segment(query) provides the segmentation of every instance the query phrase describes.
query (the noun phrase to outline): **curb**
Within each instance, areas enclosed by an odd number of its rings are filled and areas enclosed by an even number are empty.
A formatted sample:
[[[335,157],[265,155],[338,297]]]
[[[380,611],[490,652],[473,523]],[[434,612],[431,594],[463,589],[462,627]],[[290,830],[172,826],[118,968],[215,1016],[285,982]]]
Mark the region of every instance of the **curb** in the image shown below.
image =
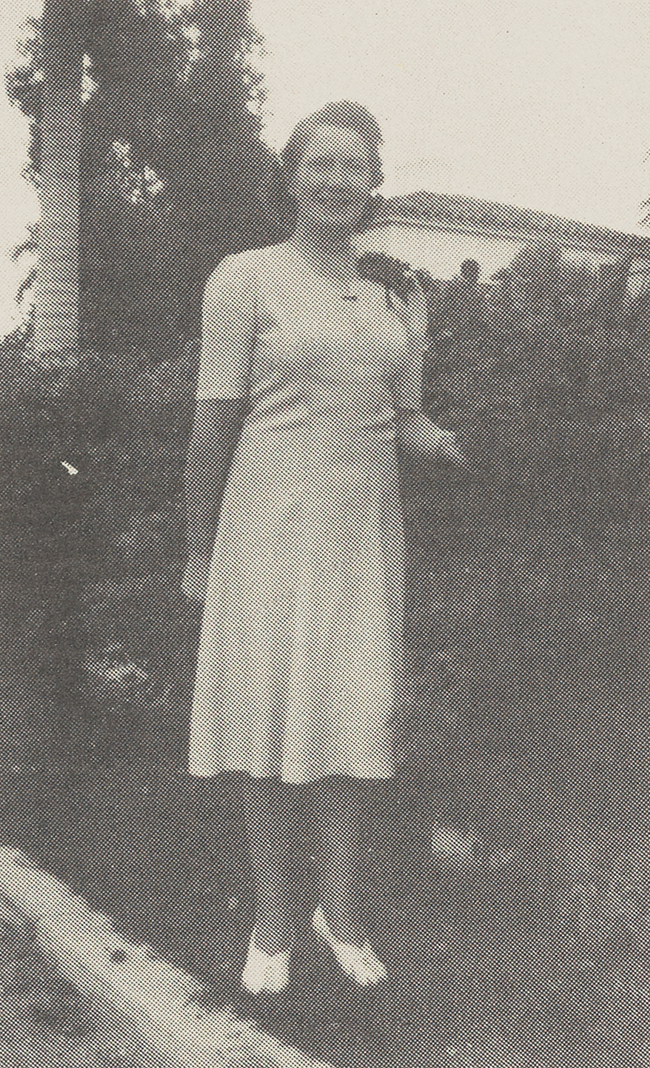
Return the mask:
[[[257,1028],[254,1022],[239,1019],[232,1008],[206,1009],[191,1001],[207,988],[179,968],[160,958],[148,945],[132,943],[114,930],[109,916],[93,911],[85,900],[52,875],[38,868],[26,855],[15,849],[0,845],[0,890],[22,914],[35,924],[39,946],[47,956],[53,958],[64,976],[114,1018],[119,1017],[136,1038],[170,1068],[331,1068]]]

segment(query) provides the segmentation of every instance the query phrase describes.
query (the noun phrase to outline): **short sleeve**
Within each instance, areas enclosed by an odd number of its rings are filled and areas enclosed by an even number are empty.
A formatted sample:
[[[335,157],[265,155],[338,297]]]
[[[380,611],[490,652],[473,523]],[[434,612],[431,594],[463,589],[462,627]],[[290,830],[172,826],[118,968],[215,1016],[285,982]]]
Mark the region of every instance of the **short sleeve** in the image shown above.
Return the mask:
[[[255,338],[255,278],[250,259],[246,254],[235,254],[222,260],[209,278],[204,291],[202,310],[201,349],[197,393],[197,399],[215,399],[244,398],[248,394],[251,362]]]
[[[397,383],[397,403],[399,408],[417,410],[422,409],[424,390],[424,357],[428,347],[426,338],[413,338],[408,345],[407,353],[401,366]]]

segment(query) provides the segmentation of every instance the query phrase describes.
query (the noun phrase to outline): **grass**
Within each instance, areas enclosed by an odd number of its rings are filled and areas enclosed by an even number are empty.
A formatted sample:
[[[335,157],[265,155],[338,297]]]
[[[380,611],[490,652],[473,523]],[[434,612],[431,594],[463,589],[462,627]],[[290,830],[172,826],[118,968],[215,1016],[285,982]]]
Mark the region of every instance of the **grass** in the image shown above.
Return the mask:
[[[153,948],[209,984],[206,1005],[231,1005],[289,1043],[338,1065],[394,1065],[396,1050],[413,1065],[450,1064],[448,1050],[457,1049],[461,1064],[529,1065],[557,1068],[567,1062],[595,1067],[643,1065],[648,1051],[650,892],[644,813],[645,769],[606,790],[581,788],[567,765],[566,779],[500,759],[475,767],[442,761],[429,780],[402,777],[388,788],[366,823],[363,867],[366,920],[394,978],[383,991],[355,993],[303,933],[297,946],[292,987],[277,1003],[256,1004],[236,991],[251,921],[251,887],[236,794],[225,783],[215,792],[168,767],[127,764],[99,767],[4,769],[3,822],[8,838],[86,897],[93,908],[108,912],[122,933]],[[476,862],[432,853],[430,836],[435,816],[445,824],[462,814],[446,784],[454,778],[472,786],[474,803],[486,805],[490,833]],[[306,919],[314,898],[310,836],[304,831],[297,837],[294,870],[297,899]],[[62,1026],[94,1028],[91,1010],[63,986]],[[51,972],[29,965],[44,984],[38,997],[49,998]]]

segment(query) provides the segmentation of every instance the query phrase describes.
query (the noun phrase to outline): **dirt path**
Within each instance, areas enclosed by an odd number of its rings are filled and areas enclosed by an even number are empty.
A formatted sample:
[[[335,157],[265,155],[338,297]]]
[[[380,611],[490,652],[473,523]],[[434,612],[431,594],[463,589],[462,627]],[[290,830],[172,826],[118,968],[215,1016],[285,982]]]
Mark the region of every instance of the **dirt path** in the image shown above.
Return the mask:
[[[124,1023],[106,1011],[100,1011],[97,1002],[81,994],[78,988],[67,979],[51,955],[47,955],[40,944],[36,925],[3,894],[0,899],[0,1062],[6,1068],[71,1068],[161,1068],[161,1060],[138,1035],[131,1033]]]

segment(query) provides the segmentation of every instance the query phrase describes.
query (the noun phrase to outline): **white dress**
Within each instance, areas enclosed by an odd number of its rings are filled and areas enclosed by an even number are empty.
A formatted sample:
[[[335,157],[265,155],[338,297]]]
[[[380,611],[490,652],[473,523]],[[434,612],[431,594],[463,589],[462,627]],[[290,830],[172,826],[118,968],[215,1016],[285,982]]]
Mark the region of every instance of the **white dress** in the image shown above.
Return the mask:
[[[358,280],[356,301],[345,300],[337,286],[310,266],[295,246],[283,244],[228,256],[211,276],[206,291],[198,398],[248,398],[248,411],[223,496],[203,618],[191,720],[189,770],[194,776],[212,776],[228,770],[302,783],[335,774],[367,779],[388,778],[394,771],[393,734],[401,686],[404,566],[404,536],[399,493],[395,407],[420,407],[422,390],[422,352],[414,352],[400,318],[387,307],[384,290],[373,282]]]

